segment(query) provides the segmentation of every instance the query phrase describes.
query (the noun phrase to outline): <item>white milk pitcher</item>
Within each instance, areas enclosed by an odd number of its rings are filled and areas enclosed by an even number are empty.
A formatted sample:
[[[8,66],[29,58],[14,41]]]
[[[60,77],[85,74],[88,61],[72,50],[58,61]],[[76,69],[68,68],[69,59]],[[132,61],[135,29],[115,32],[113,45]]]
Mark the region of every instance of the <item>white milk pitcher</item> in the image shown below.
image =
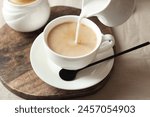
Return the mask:
[[[84,4],[83,2],[82,14],[84,17],[97,16],[100,21],[105,25],[110,27],[119,25],[123,23],[130,17],[133,12],[135,5],[135,0],[83,0]]]
[[[17,31],[22,32],[29,32],[34,31],[40,28],[45,25],[49,18],[50,14],[50,8],[48,2],[48,0],[35,0],[35,1],[28,4],[16,4],[12,2],[9,0],[4,0],[3,4],[3,8],[2,10],[4,18],[7,24],[12,28]]]

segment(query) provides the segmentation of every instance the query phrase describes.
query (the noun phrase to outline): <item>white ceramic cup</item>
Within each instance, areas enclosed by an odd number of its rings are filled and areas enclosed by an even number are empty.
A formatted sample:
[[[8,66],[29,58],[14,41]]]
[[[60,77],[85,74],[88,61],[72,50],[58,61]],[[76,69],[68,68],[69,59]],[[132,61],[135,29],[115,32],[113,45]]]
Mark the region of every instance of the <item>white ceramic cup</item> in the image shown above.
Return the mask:
[[[4,19],[9,26],[15,30],[21,32],[31,32],[39,29],[43,26],[45,25],[49,18],[50,14],[50,9],[49,5],[48,0],[37,0],[28,4],[21,5],[10,2],[10,0],[4,0],[3,4],[3,8],[2,10],[4,18]]]
[[[95,32],[97,39],[97,43],[94,49],[89,53],[85,55],[77,57],[74,57],[64,56],[57,53],[52,50],[49,47],[47,43],[48,35],[53,28],[60,24],[67,22],[77,22],[79,16],[69,15],[65,16],[63,16],[55,19],[48,24],[45,28],[43,33],[44,39],[43,37],[43,42],[45,50],[48,60],[53,61],[54,63],[62,68],[67,69],[73,70],[82,68],[86,66],[92,62],[95,58],[96,56],[99,52],[103,52],[107,50],[108,49],[113,47],[115,42],[113,36],[109,34],[103,35],[102,33],[96,24],[90,20],[85,18],[83,19],[82,19],[81,23],[82,23],[90,28]]]

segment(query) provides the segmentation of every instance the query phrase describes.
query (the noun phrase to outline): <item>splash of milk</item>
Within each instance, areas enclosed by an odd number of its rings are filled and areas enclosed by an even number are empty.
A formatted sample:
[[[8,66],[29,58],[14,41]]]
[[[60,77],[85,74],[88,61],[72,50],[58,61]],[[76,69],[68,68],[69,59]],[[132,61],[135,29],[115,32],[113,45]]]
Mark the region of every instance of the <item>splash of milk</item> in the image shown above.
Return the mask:
[[[78,38],[80,27],[81,22],[82,18],[87,17],[96,16],[96,14],[97,14],[106,8],[106,7],[110,2],[112,0],[82,0],[82,2],[81,13],[77,22],[76,30],[75,39],[75,44],[79,43],[78,42]]]

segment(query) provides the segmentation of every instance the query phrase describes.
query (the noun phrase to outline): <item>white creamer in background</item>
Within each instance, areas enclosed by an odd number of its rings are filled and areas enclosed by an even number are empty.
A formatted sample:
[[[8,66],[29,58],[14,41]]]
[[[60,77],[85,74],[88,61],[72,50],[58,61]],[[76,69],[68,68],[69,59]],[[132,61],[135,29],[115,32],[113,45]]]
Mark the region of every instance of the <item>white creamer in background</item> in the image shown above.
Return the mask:
[[[15,30],[21,32],[31,32],[39,29],[43,26],[45,25],[49,18],[50,14],[50,8],[48,2],[48,0],[36,0],[36,1],[29,4],[22,5],[18,5],[13,3],[8,0],[4,0],[3,5],[2,13],[3,12],[4,19],[9,26]]]

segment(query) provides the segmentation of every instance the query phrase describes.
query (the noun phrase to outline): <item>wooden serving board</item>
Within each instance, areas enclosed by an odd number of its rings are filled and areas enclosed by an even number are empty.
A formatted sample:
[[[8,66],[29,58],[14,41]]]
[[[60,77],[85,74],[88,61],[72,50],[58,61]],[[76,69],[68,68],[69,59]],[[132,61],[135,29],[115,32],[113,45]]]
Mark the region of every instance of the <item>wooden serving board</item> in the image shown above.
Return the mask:
[[[96,92],[102,88],[105,84],[109,78],[109,77],[105,78],[103,81],[96,85],[92,87],[86,89],[73,91],[63,90],[55,88],[47,84],[40,80],[34,72],[31,66],[29,58],[30,48],[33,42],[38,35],[42,32],[44,27],[41,29],[37,31],[29,33],[21,33],[17,32],[12,29],[6,24],[0,29],[0,79],[4,85],[5,86],[12,92],[21,97],[27,99],[65,99],[88,95]],[[55,18],[60,16],[67,15],[79,15],[81,10],[69,7],[57,6],[59,7],[53,7],[51,10],[51,16],[49,20],[50,21]],[[111,28],[105,26],[100,23],[97,18],[91,18],[99,27],[102,31],[104,33],[108,33],[112,34]]]

